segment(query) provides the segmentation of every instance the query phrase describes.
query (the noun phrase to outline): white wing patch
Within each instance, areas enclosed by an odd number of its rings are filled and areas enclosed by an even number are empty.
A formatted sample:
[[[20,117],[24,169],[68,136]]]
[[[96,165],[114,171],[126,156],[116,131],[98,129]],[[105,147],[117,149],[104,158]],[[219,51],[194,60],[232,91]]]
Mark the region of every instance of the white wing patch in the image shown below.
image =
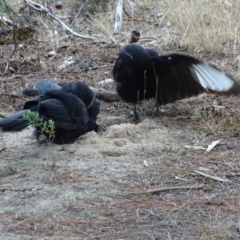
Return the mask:
[[[192,68],[193,70],[196,74],[198,78],[199,82],[203,88],[212,90],[218,92],[225,92],[230,90],[233,86],[235,82],[223,72],[214,68],[209,65],[205,63],[199,63],[201,64],[193,65]]]

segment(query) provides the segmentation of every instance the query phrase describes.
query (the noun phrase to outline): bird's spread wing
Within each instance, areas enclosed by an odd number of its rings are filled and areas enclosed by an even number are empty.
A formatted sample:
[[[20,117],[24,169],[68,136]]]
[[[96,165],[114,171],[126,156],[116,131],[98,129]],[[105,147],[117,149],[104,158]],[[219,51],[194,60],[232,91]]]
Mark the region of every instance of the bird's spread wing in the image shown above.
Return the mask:
[[[216,68],[193,57],[187,55],[175,54],[169,54],[171,55],[161,56],[154,60],[154,62],[156,65],[158,80],[158,92],[157,90],[159,104],[166,104],[174,101],[193,96],[197,95],[206,91],[214,92],[231,93],[240,93],[240,87],[235,80],[220,70]],[[165,60],[168,64],[163,68],[160,67],[160,62],[162,66],[163,58],[165,58]]]
[[[195,73],[196,74],[198,79],[197,79],[202,87],[216,92],[227,92],[232,90],[230,89],[233,89],[235,82],[231,77],[227,75],[223,72],[213,67],[206,63],[198,63],[200,64],[192,65],[192,69]]]

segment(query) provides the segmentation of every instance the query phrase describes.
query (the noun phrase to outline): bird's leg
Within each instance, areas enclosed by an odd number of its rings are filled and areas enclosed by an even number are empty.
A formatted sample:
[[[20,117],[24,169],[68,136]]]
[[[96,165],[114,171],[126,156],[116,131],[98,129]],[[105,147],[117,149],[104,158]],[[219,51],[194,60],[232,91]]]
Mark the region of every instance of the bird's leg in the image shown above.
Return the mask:
[[[155,70],[155,66],[154,69],[156,81],[156,91],[155,95],[156,103],[156,112],[154,113],[154,117],[159,117],[160,115],[159,107],[158,102],[158,75],[157,77]]]
[[[134,120],[138,120],[139,118],[139,114],[137,110],[137,104],[135,104],[134,107],[133,112]]]
[[[128,117],[129,118],[133,118],[135,122],[136,121],[139,119],[139,114],[137,110],[137,104],[134,104],[133,112],[132,110],[131,113]]]
[[[137,105],[139,101],[139,90],[137,93],[137,102],[135,103],[133,113],[134,119],[136,122],[139,118],[139,114],[137,110]]]
[[[159,117],[160,116],[160,112],[158,103],[156,100],[156,103],[155,107],[156,105],[156,110],[153,114],[153,117]]]

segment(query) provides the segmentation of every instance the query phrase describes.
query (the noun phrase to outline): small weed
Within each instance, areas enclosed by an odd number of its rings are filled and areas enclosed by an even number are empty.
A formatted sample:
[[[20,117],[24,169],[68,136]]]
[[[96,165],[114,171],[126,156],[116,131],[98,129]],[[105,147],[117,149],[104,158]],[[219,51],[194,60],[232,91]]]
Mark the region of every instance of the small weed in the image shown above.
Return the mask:
[[[203,239],[208,240],[216,240],[218,239],[214,236],[207,236]]]
[[[25,114],[24,113],[23,118],[29,122],[29,124],[37,128],[40,128],[42,132],[48,134],[50,139],[55,137],[55,124],[53,120],[44,121],[39,115],[37,112],[33,112],[29,110],[27,110]]]
[[[197,115],[193,115],[191,118],[192,120],[198,122],[202,120],[202,116],[199,114],[195,114]]]
[[[17,173],[17,168],[15,167],[10,166],[9,165],[8,170],[9,175],[13,175]]]

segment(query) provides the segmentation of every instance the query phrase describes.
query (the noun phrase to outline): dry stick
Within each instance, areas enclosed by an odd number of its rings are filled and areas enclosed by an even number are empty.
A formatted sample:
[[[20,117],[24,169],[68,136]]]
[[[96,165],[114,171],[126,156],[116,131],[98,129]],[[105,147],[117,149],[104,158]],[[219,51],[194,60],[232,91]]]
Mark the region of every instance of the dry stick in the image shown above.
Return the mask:
[[[94,92],[94,94],[93,98],[91,102],[87,107],[86,105],[86,110],[89,110],[92,106],[96,98],[96,92]]]
[[[203,188],[205,184],[204,183],[199,185],[182,186],[166,187],[156,189],[152,189],[142,192],[137,192],[136,193],[134,192],[129,194],[143,194],[154,193],[167,191],[172,190],[182,190],[180,189],[188,190],[192,189],[194,190],[198,190]]]
[[[120,29],[121,29],[122,21],[123,5],[123,1],[125,0],[117,0],[116,14],[115,23],[114,29],[114,33],[119,33]]]
[[[90,87],[90,88],[94,93],[96,97],[104,101],[109,102],[117,102],[121,101],[121,99],[119,95],[115,92],[108,91],[101,88],[100,89],[96,88],[94,88]],[[13,76],[6,78],[0,78],[0,82],[8,82],[14,80],[16,79],[14,78],[19,78],[23,76],[21,75],[13,75]],[[4,93],[1,93],[1,95],[12,96],[10,97],[19,98],[23,98],[19,95],[11,94]],[[34,74],[30,74],[27,76],[31,76]],[[93,100],[94,101],[95,97]]]
[[[217,181],[224,182],[228,182],[231,180],[221,178],[219,177],[210,175],[196,170],[194,172],[199,174],[203,176]]]
[[[16,53],[18,44],[17,45],[16,36],[16,28],[14,25],[13,30],[13,34],[14,48],[12,55],[9,57],[12,58],[15,53]]]
[[[76,20],[80,14],[84,6],[85,2],[85,0],[80,4],[80,5],[79,9],[73,20],[70,24],[70,28],[71,27],[75,24]]]
[[[128,18],[131,19],[132,19],[132,17],[127,11],[125,6],[123,4],[123,11]]]
[[[23,96],[14,94],[2,93],[0,95],[1,97],[2,95],[10,97],[15,98],[23,99]]]
[[[95,93],[96,97],[102,100],[109,102],[120,101],[121,99],[119,95],[115,92],[105,91],[107,90],[95,88],[90,87],[91,90]]]
[[[231,176],[235,177],[240,176],[240,172],[236,172],[238,173],[230,173],[225,176],[233,177]]]
[[[10,77],[0,78],[0,82],[5,82],[3,83],[15,80],[17,78],[21,78],[25,77],[22,75],[16,75],[14,74]],[[29,77],[34,76],[34,74],[29,74],[25,76],[26,78],[26,76]]]
[[[16,223],[17,224],[13,224],[7,227],[7,229],[8,231],[13,230],[19,226],[20,226],[27,223],[32,222],[34,222],[38,220],[39,219],[43,219],[44,217],[44,215],[37,215],[39,216],[35,216],[24,220]]]
[[[28,4],[29,5],[33,8],[38,11],[43,12],[50,16],[50,17],[54,19],[62,25],[62,27],[63,27],[68,30],[71,34],[75,35],[75,36],[87,39],[96,39],[90,36],[79,34],[75,32],[70,28],[67,26],[56,16],[51,11],[40,4],[34,2],[30,0],[26,0],[26,1]]]
[[[0,192],[10,191],[15,192],[22,192],[31,191],[35,188],[33,187],[31,188],[22,189],[18,189],[4,188],[0,188]],[[38,191],[44,189],[42,188],[38,188],[34,191]]]

